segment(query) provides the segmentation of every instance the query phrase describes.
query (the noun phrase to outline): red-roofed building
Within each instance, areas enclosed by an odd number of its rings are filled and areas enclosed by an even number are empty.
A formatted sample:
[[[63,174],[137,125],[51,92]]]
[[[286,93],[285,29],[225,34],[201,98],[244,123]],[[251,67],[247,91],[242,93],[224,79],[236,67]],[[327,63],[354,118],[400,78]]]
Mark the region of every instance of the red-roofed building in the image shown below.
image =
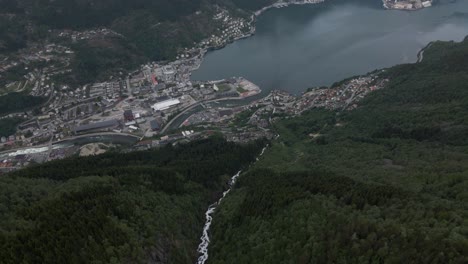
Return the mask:
[[[152,78],[153,85],[158,85],[158,82],[154,74],[150,77]]]

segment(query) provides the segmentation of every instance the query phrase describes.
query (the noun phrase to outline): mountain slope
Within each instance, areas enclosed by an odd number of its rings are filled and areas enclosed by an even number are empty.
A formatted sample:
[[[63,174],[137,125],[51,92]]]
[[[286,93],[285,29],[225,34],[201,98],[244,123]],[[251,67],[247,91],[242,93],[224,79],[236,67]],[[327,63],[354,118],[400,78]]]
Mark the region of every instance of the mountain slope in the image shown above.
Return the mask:
[[[58,82],[73,86],[82,85],[90,82],[106,80],[111,76],[118,76],[123,73],[133,70],[142,64],[151,61],[171,60],[188,48],[213,35],[220,35],[223,28],[223,22],[212,18],[221,12],[229,11],[230,18],[247,18],[253,11],[266,5],[271,4],[274,0],[139,0],[130,1],[124,0],[0,0],[0,55],[13,56],[16,52],[33,44],[56,43],[69,47],[75,52],[71,67],[73,71],[58,79]],[[111,29],[112,35],[96,34],[92,38],[73,40],[67,37],[59,37],[63,32],[78,31],[86,35],[88,31],[102,28]]]
[[[253,161],[263,146],[262,141],[240,146],[217,138],[213,138],[175,147],[170,146],[157,150],[123,154],[113,153],[87,158],[74,158],[37,165],[0,178],[0,258],[2,263],[192,263],[197,255],[196,251],[204,221],[204,210],[220,195],[230,176]]]
[[[55,1],[41,0],[0,0],[0,31],[0,36],[4,36],[0,42],[0,51],[8,51],[24,47],[28,39],[32,40],[46,29],[61,29],[84,30],[102,27],[111,28],[124,36],[129,45],[135,46],[143,55],[152,60],[161,60],[175,57],[177,49],[191,46],[195,42],[212,35],[219,25],[212,20],[213,15],[219,12],[218,7],[231,10],[236,15],[247,15],[250,11],[258,9],[275,1],[272,0],[255,0],[251,1],[237,0],[137,0],[133,1],[119,0],[59,0]]]
[[[284,120],[276,124],[280,137],[253,170],[239,180],[237,187],[223,203],[214,218],[210,263],[468,263],[468,118],[468,39],[460,43],[434,43],[425,51],[423,63],[397,66],[386,70],[382,77],[391,79],[386,88],[370,94],[355,111],[340,113],[316,109],[296,118]],[[320,133],[318,138],[310,137],[309,133]]]

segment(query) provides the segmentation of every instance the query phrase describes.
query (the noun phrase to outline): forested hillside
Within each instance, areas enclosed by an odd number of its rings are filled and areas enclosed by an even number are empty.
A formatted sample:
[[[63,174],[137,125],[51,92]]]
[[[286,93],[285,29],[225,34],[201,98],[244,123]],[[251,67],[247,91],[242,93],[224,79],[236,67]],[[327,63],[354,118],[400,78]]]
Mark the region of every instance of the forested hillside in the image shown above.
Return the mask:
[[[350,112],[335,112],[316,109],[296,118],[280,121],[276,125],[280,138],[250,172],[241,177],[235,189],[223,202],[214,216],[212,240],[209,263],[468,263],[468,39],[461,43],[434,43],[424,54],[423,63],[397,66],[387,70],[382,77],[391,79],[387,87],[368,96],[357,109]]]
[[[110,28],[124,35],[128,42],[142,51],[145,56],[152,60],[168,59],[174,56],[177,48],[189,46],[194,42],[211,35],[217,26],[211,19],[217,11],[217,6],[246,14],[246,12],[258,9],[273,2],[272,0],[254,0],[250,1],[238,0],[136,0],[132,1],[122,0],[59,0],[55,1],[43,0],[0,0],[0,36],[2,36],[0,44],[0,52],[12,50],[24,47],[28,38],[33,38],[41,28],[50,29],[64,29],[83,30],[101,27]]]
[[[178,53],[185,48],[190,47],[213,34],[218,34],[221,22],[213,20],[213,16],[217,14],[222,10],[229,10],[232,17],[248,17],[252,11],[274,2],[273,0],[134,0],[58,0],[54,1],[44,0],[0,0],[0,54],[8,55],[33,43],[49,41],[56,42],[70,46],[76,53],[72,66],[73,72],[61,78],[68,85],[82,85],[92,81],[104,80],[111,76],[115,76],[122,72],[127,72],[148,61],[157,61],[175,59]],[[110,29],[119,34],[118,36],[106,37],[102,36],[97,39],[80,40],[77,44],[63,38],[57,38],[57,32],[64,30],[84,31],[104,27]]]
[[[47,98],[28,95],[24,93],[18,93],[10,93],[6,95],[0,96],[0,115],[3,115],[14,112],[27,110],[32,109],[46,102]]]
[[[260,152],[265,142],[258,141],[248,145],[237,145],[218,138],[213,138],[175,147],[169,146],[156,150],[124,154],[112,153],[94,157],[65,159],[31,167],[0,178],[0,263],[194,263],[196,252],[204,221],[204,212],[210,203],[216,200],[227,184],[227,180],[240,169],[250,164]]]
[[[1,0],[0,2],[3,12],[18,14],[27,14],[37,22],[55,28],[62,28],[83,29],[92,27],[109,25],[117,18],[131,14],[133,12],[144,9],[152,13],[152,15],[162,20],[173,20],[193,13],[200,7],[202,0],[158,0],[154,1],[146,0],[135,0],[133,1],[121,0],[59,0],[55,1],[41,0]]]

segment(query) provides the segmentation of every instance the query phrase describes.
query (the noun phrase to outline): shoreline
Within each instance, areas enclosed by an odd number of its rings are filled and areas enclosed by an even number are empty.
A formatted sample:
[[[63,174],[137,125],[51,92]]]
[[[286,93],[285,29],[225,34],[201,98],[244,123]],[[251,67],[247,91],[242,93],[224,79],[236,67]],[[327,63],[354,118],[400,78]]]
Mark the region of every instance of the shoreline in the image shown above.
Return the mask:
[[[262,8],[254,12],[253,13],[250,17],[250,21],[252,28],[251,32],[248,33],[242,36],[235,38],[231,43],[235,41],[250,37],[256,33],[256,21],[258,17],[259,17],[271,9],[276,8],[276,9],[285,8],[296,5],[313,5],[323,3],[327,0],[303,0],[298,2],[297,1],[293,2],[278,2]]]
[[[415,3],[408,1],[401,1],[397,3],[396,2],[392,4],[390,0],[382,0],[384,9],[389,10],[410,11],[416,11],[427,8],[432,7],[433,3],[433,0],[422,0],[417,3]],[[391,3],[390,5],[387,3]]]
[[[228,45],[233,43],[239,40],[245,39],[255,35],[256,31],[256,22],[257,18],[267,11],[274,8],[283,8],[288,7],[294,5],[310,5],[323,3],[327,0],[303,0],[299,2],[278,2],[268,6],[262,8],[256,11],[255,10],[251,16],[250,14],[250,19],[249,23],[252,29],[250,31],[223,44],[218,46],[211,46],[201,49],[199,54],[193,58],[200,56],[200,60],[198,64],[191,69],[190,76],[191,76],[193,72],[199,69],[204,60],[205,56],[208,52],[213,51],[219,50],[224,48]],[[209,79],[205,81],[210,81]]]
[[[256,22],[257,18],[263,14],[271,9],[276,8],[278,9],[288,7],[295,5],[309,5],[320,4],[325,2],[328,0],[299,0],[301,1],[287,2],[277,2],[268,6],[266,6],[254,12],[250,17],[250,24],[252,29],[247,33],[241,36],[235,38],[221,45],[217,46],[211,46],[201,49],[199,54],[191,59],[195,58],[199,56],[200,58],[199,63],[193,67],[190,72],[190,76],[192,76],[192,73],[200,68],[208,52],[220,50],[224,48],[228,45],[233,43],[236,41],[248,38],[256,34]],[[411,11],[420,11],[429,7],[423,7],[407,9],[403,9],[390,7],[386,5],[386,0],[382,0],[383,4],[383,9],[388,10]],[[419,62],[419,54],[424,50],[419,50],[418,55],[417,62]],[[203,80],[206,81],[211,81],[209,80]],[[429,45],[433,43],[428,43]],[[428,48],[424,47],[423,49]]]
[[[253,12],[250,16],[250,20],[248,23],[250,24],[251,28],[250,32],[247,33],[233,39],[221,45],[217,46],[209,46],[205,48],[201,48],[198,55],[188,59],[189,60],[195,59],[198,57],[200,58],[197,64],[193,66],[189,74],[191,78],[193,72],[198,70],[201,66],[204,60],[207,53],[213,51],[220,50],[224,48],[228,45],[240,40],[248,38],[253,36],[256,32],[256,26],[257,18],[263,14],[271,9],[275,8],[279,9],[289,7],[295,5],[312,5],[324,3],[327,0],[300,0],[302,1],[286,2],[278,2],[262,8],[258,10]],[[168,122],[168,124],[171,123],[181,115],[179,114],[173,119]],[[258,101],[268,96],[270,94],[267,94],[257,99]],[[253,95],[255,96],[260,96],[263,92],[260,87],[260,93]],[[193,105],[187,108],[191,108],[195,105],[200,105],[200,101],[199,103]],[[247,98],[237,98],[233,100],[245,99]],[[169,128],[166,123],[165,129]],[[225,100],[233,99],[231,98],[226,98]],[[212,80],[203,80],[206,81],[214,81]],[[194,81],[193,79],[189,81]]]
[[[222,45],[218,46],[210,46],[203,48],[199,48],[199,52],[196,56],[186,59],[189,60],[198,59],[198,63],[195,64],[190,71],[190,77],[194,71],[198,70],[201,66],[207,53],[211,51],[219,50],[225,47],[229,44],[233,43],[238,40],[244,39],[255,35],[256,31],[256,26],[257,18],[259,17],[271,9],[275,8],[279,9],[280,8],[290,7],[294,5],[305,5],[320,4],[325,2],[327,0],[300,0],[302,1],[286,2],[278,2],[262,8],[254,12],[250,15],[250,19],[249,23],[251,27],[250,31],[242,35],[237,37],[230,41]],[[271,93],[266,94],[262,92],[255,95],[257,97],[256,101],[266,97]],[[239,99],[246,99],[244,98],[226,98],[223,100],[242,101]],[[14,148],[9,150],[1,151],[4,152],[10,152],[21,149],[26,147],[21,147],[19,148]],[[63,139],[63,141],[73,140],[75,138],[71,138]],[[84,134],[83,137],[89,136],[93,136],[93,134]],[[57,141],[53,143],[54,145],[60,143],[61,141]],[[40,145],[38,146],[31,146],[32,148],[36,148],[42,146]],[[174,60],[170,61],[166,61],[165,63],[170,63],[174,61]]]
[[[317,4],[322,3],[326,1],[327,0],[301,0],[303,1],[285,2],[278,2],[262,8],[254,12],[255,13],[251,16],[253,17],[257,17],[261,15],[270,9],[275,8],[281,8],[288,7],[294,5],[298,5]]]
[[[256,34],[256,26],[257,18],[259,17],[271,9],[275,8],[279,9],[289,7],[295,5],[305,5],[320,4],[325,2],[327,0],[304,0],[297,2],[278,2],[268,6],[262,8],[254,12],[250,17],[251,18],[250,23],[252,28],[250,32],[243,35],[235,38],[231,41],[219,46],[213,46],[202,49],[199,55],[200,57],[199,63],[194,67],[190,73],[190,77],[194,71],[198,70],[201,66],[207,53],[211,51],[221,50],[222,49],[238,40],[245,39],[252,36]],[[429,48],[432,43],[432,41],[418,51],[417,56],[417,60],[413,63],[419,63],[422,59],[422,55],[425,49]],[[425,7],[410,10],[389,8],[385,5],[385,1],[383,1],[385,10],[415,11],[419,11]],[[261,97],[254,101],[260,100],[269,96],[272,91],[265,95],[262,90],[262,92],[255,95]],[[306,91],[301,94],[294,95],[300,97],[306,92]],[[186,121],[190,116],[183,120]],[[239,99],[246,99],[244,98],[236,98]]]
[[[431,47],[434,42],[435,41],[432,41],[430,42],[417,53],[417,59],[416,63],[421,63],[423,61],[424,55],[425,50],[426,50]]]

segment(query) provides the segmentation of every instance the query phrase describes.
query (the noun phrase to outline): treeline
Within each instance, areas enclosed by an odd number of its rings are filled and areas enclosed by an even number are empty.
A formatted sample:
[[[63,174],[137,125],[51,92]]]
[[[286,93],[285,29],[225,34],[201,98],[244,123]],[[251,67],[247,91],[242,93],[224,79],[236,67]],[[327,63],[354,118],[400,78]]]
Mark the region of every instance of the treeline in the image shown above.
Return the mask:
[[[38,23],[46,25],[55,28],[64,28],[83,29],[101,26],[110,26],[116,20],[122,17],[131,16],[142,11],[161,22],[166,21],[176,21],[182,17],[191,15],[207,7],[212,7],[216,5],[225,6],[232,6],[244,10],[254,11],[273,3],[273,0],[164,0],[137,0],[133,1],[119,0],[59,0],[55,1],[37,0],[2,0],[0,3],[4,9],[1,11],[19,14],[26,13],[34,20]]]
[[[19,17],[14,17],[0,16],[0,52],[5,52],[14,51],[18,49],[26,47],[27,40],[26,29],[26,25],[25,21],[18,18]]]
[[[110,76],[125,78],[125,73],[138,67],[141,63],[145,62],[145,57],[137,48],[126,40],[119,37],[111,37],[95,41],[83,41],[72,45],[72,48],[75,52],[75,58],[71,63],[72,73],[64,76],[61,81],[69,85],[82,85],[100,80],[104,80]]]
[[[169,146],[156,150],[127,153],[112,153],[86,158],[74,158],[38,165],[4,176],[0,180],[0,243],[0,257],[3,263],[118,263],[124,262],[191,263],[196,257],[196,249],[204,221],[204,211],[220,194],[232,174],[253,162],[265,143],[260,141],[245,145],[229,143],[219,138],[212,138],[175,147]]]
[[[391,79],[386,87],[367,96],[355,110],[339,112],[315,109],[295,118],[280,121],[274,124],[280,137],[256,165],[255,169],[240,179],[236,188],[223,202],[214,216],[212,240],[209,263],[468,263],[468,236],[465,231],[468,214],[468,161],[466,132],[468,128],[468,86],[468,39],[460,43],[438,41],[425,51],[424,62],[388,68],[381,77]]]
[[[173,20],[178,18],[195,12],[200,5],[201,0],[159,0],[155,1],[145,0],[125,1],[127,0],[87,0],[83,1],[73,0],[58,0],[53,2],[44,0],[4,0],[10,11],[15,11],[18,13],[28,13],[30,17],[39,23],[43,24],[56,28],[69,28],[80,29],[93,27],[110,25],[112,21],[120,17],[125,16],[137,11],[146,10],[162,20]]]
[[[19,118],[2,118],[4,119],[0,119],[0,137],[7,137],[11,135],[14,135],[16,131],[16,127],[22,122],[24,121],[23,119]]]
[[[5,53],[14,52],[27,46],[28,42],[40,40],[46,37],[47,33],[47,27],[32,23],[30,19],[19,9],[13,8],[13,4],[11,4],[17,0],[4,0],[0,2],[0,54]]]
[[[0,115],[4,115],[10,113],[20,111],[24,111],[38,106],[45,102],[46,102],[47,98],[41,97],[33,96],[22,93],[10,93],[0,97]]]
[[[54,161],[27,168],[14,173],[11,175],[32,178],[44,178],[56,180],[67,180],[78,177],[87,176],[102,176],[106,175],[115,176],[118,170],[122,170],[125,172],[127,168],[134,168],[138,170],[159,169],[168,169],[181,174],[188,180],[194,181],[204,185],[211,184],[213,181],[209,178],[213,175],[219,175],[226,173],[231,174],[253,159],[264,142],[260,141],[244,146],[228,143],[219,138],[215,138],[208,140],[195,142],[179,147],[168,146],[155,151],[154,150],[128,153],[109,153],[90,158],[84,157]],[[210,154],[210,160],[205,156]],[[89,164],[83,167],[82,164]]]

